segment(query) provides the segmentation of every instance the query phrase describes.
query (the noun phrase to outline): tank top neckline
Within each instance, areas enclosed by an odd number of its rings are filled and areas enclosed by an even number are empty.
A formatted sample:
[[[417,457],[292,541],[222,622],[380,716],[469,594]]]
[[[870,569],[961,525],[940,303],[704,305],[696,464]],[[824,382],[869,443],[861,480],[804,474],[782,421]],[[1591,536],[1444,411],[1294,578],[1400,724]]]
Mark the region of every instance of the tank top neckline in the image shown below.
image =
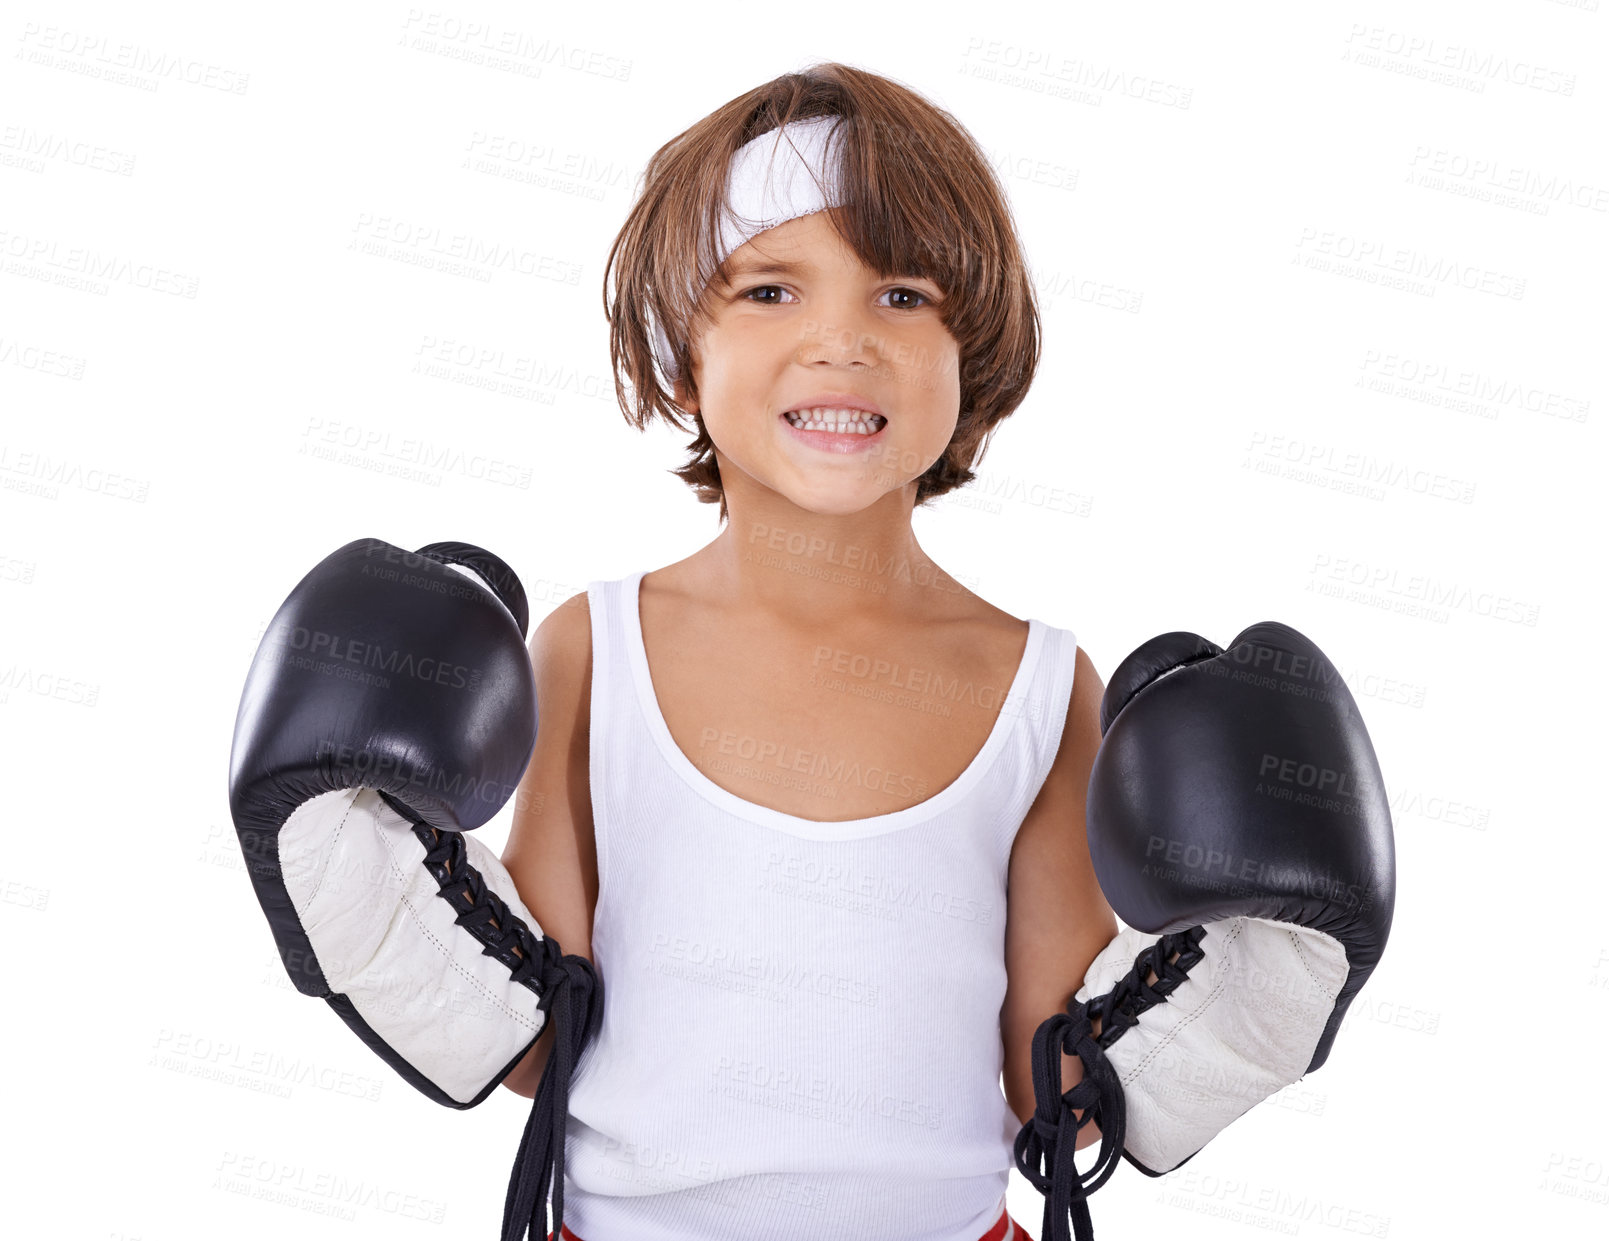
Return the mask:
[[[648,729],[668,765],[696,792],[720,808],[758,824],[817,839],[874,835],[899,829],[937,816],[966,794],[981,777],[1004,744],[1013,721],[1023,714],[1022,703],[1044,646],[1046,627],[1038,618],[1028,617],[1029,634],[1007,694],[980,750],[957,778],[929,798],[898,810],[854,819],[830,821],[812,820],[751,802],[720,786],[699,770],[675,742],[660,707],[649,669],[640,618],[640,584],[648,569],[631,574],[621,582],[625,641],[631,675]]]

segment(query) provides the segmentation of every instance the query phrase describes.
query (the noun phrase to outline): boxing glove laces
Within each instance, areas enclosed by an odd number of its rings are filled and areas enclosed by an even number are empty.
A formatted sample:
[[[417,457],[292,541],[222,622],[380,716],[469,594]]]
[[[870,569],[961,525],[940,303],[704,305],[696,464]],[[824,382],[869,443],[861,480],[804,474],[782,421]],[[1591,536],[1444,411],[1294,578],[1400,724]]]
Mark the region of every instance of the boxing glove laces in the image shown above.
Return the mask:
[[[463,1110],[481,1104],[553,1023],[555,1043],[527,1120],[505,1199],[502,1238],[545,1237],[549,1178],[557,1231],[562,1227],[564,1134],[571,1069],[602,1020],[602,985],[586,958],[565,954],[529,913],[497,855],[467,832],[489,821],[511,797],[534,750],[538,724],[534,676],[524,640],[530,617],[523,587],[507,563],[465,542],[434,543],[411,553],[378,539],[359,539],[332,552],[306,575],[277,610],[256,652],[240,699],[230,760],[229,805],[252,885],[296,990],[325,1000],[355,1034],[407,1082],[436,1103]]]
[[[1265,621],[1241,631],[1226,650],[1193,633],[1167,632],[1140,646],[1119,665],[1102,699],[1100,742],[1087,789],[1086,820],[1089,853],[1103,893],[1125,927],[1094,959],[1072,1001],[1038,1027],[1030,1050],[1037,1108],[1014,1142],[1017,1167],[1045,1196],[1044,1241],[1093,1237],[1086,1198],[1108,1180],[1122,1158],[1152,1177],[1175,1170],[1237,1117],[1324,1063],[1346,1010],[1383,955],[1395,901],[1395,854],[1389,805],[1375,753],[1354,699],[1335,667],[1313,642],[1287,625]],[[1101,1133],[1095,1164],[1083,1174],[1073,1164],[1077,1130],[1091,1122]],[[1079,1057],[1084,1079],[1062,1093],[1063,1055]]]

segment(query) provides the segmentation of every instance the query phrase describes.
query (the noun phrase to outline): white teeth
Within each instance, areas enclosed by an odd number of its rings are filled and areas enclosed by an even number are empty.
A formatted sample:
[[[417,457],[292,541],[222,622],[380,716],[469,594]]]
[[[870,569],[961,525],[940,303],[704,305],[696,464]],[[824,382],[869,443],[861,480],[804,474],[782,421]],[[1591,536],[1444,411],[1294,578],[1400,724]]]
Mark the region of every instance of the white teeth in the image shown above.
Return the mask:
[[[813,408],[804,410],[788,412],[785,417],[796,428],[868,435],[877,433],[887,421],[881,416],[857,410],[829,408]]]

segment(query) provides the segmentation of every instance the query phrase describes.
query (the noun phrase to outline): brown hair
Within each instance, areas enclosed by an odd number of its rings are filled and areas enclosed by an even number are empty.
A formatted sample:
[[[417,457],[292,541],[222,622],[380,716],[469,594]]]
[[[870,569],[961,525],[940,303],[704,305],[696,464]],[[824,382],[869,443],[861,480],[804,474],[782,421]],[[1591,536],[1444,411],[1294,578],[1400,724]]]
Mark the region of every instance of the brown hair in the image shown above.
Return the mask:
[[[697,425],[687,464],[671,472],[691,486],[702,503],[720,502],[720,520],[728,517],[717,462],[701,417],[679,407],[655,367],[653,321],[662,323],[689,396],[698,394],[691,367],[691,339],[711,321],[702,301],[689,300],[688,279],[693,272],[717,285],[726,279],[725,263],[712,270],[731,157],[745,142],[794,120],[826,115],[840,117],[845,204],[827,216],[844,243],[882,279],[912,274],[934,280],[944,292],[940,318],[959,345],[960,408],[957,428],[946,451],[918,480],[916,505],[972,482],[993,428],[1021,403],[1035,374],[1041,349],[1038,307],[1004,191],[970,134],[951,115],[890,78],[830,61],[779,77],[730,101],[659,148],[647,164],[638,198],[611,249],[603,281],[617,399],[628,422],[643,431],[656,416],[685,431],[688,415]]]

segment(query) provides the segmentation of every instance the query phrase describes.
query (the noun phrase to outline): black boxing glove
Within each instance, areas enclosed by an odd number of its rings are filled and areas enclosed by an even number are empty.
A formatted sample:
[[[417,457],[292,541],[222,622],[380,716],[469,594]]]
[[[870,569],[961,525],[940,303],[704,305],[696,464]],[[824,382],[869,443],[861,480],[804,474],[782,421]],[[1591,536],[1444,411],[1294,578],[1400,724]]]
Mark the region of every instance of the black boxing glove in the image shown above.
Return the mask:
[[[1103,893],[1126,928],[1096,957],[1068,1009],[1040,1025],[1032,1050],[1037,1112],[1015,1141],[1018,1168],[1046,1194],[1044,1241],[1067,1239],[1069,1216],[1080,1239],[1093,1236],[1084,1199],[1111,1175],[1120,1153],[1148,1176],[1175,1170],[1238,1116],[1324,1063],[1345,1011],[1383,954],[1395,901],[1395,860],[1391,815],[1377,759],[1355,702],[1337,670],[1315,644],[1287,625],[1265,621],[1241,632],[1227,651],[1194,634],[1177,632],[1153,638],[1122,661],[1102,699],[1102,741],[1092,769],[1086,809],[1089,851]],[[1096,1165],[1083,1175],[1072,1164],[1077,1128],[1092,1121],[1102,1133]],[[1062,1053],[1081,1057],[1085,1079],[1061,1093]]]
[[[298,991],[324,999],[364,1043],[424,1095],[451,1108],[480,1104],[528,1052],[551,1018],[558,1021],[555,1047],[535,1100],[509,1187],[503,1235],[517,1239],[539,1216],[551,1171],[557,1230],[562,1224],[563,1155],[569,1072],[601,1018],[602,989],[586,958],[564,955],[526,909],[499,858],[465,831],[488,822],[512,795],[536,745],[537,716],[534,677],[524,639],[530,616],[522,586],[504,561],[467,543],[436,543],[411,553],[377,539],[360,539],[331,553],[303,578],[274,616],[252,663],[240,702],[230,761],[229,802],[250,877],[284,964]]]

